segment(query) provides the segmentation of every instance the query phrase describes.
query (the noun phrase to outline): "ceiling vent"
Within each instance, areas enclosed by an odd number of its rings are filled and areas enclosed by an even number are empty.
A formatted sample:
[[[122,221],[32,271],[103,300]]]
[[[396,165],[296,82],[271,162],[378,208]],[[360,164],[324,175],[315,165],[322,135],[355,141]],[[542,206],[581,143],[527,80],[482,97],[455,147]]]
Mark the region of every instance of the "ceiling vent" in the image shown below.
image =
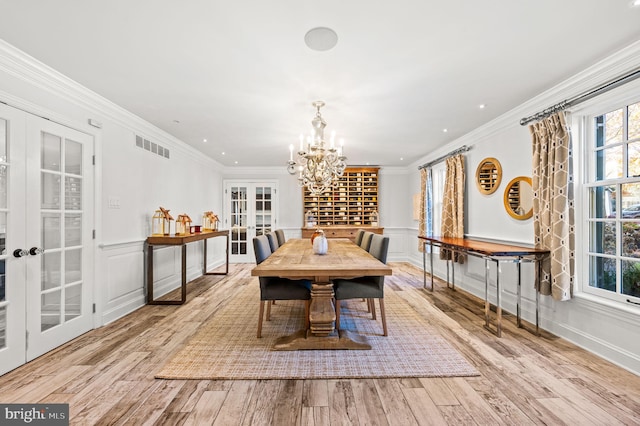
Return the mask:
[[[149,140],[142,137],[143,136],[136,135],[136,146],[152,153],[168,159],[170,158],[170,153],[169,149],[162,146],[154,142],[149,141]]]

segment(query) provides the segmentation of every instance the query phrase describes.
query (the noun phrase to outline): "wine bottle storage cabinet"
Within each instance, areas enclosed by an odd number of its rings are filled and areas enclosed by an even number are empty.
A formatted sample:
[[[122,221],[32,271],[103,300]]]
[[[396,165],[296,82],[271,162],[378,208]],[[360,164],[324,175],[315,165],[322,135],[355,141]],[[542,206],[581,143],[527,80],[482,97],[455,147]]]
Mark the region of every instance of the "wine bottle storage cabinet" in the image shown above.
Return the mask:
[[[307,229],[319,228],[326,229],[330,227],[367,228],[372,227],[376,228],[380,226],[379,219],[379,194],[378,190],[379,168],[347,168],[335,186],[318,196],[311,194],[307,189],[303,187],[303,227]]]

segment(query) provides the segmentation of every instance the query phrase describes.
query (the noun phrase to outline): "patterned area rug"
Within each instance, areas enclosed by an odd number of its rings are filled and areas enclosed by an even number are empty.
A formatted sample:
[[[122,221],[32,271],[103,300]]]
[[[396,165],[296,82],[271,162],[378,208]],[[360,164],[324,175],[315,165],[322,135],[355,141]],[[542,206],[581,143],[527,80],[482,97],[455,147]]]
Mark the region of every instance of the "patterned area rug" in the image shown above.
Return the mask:
[[[386,291],[385,300],[389,337],[382,336],[381,320],[373,321],[362,300],[342,301],[341,328],[366,336],[372,346],[372,350],[325,350],[279,351],[271,350],[277,337],[294,333],[303,327],[304,303],[297,301],[280,301],[272,307],[271,321],[263,321],[262,339],[256,338],[259,302],[257,282],[255,286],[249,286],[232,299],[227,306],[214,316],[164,366],[154,377],[165,379],[322,379],[337,378],[447,377],[479,375],[478,371],[472,366],[424,319],[407,303],[391,291]]]

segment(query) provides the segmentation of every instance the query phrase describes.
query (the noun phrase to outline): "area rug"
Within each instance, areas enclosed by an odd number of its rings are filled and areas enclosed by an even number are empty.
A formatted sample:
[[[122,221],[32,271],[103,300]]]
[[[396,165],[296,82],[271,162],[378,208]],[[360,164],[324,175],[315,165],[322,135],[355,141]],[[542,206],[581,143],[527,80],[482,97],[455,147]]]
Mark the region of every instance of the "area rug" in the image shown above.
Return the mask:
[[[278,351],[272,350],[275,340],[284,335],[292,334],[303,327],[304,305],[299,301],[279,301],[272,307],[271,321],[263,321],[262,339],[256,338],[259,302],[259,293],[257,279],[255,285],[250,285],[230,301],[226,307],[210,318],[164,366],[154,377],[164,379],[316,379],[361,378],[438,377],[475,376],[479,372],[405,301],[391,291],[385,292],[385,304],[389,336],[383,337],[380,319],[373,321],[363,300],[342,301],[341,328],[366,336],[372,346],[372,350],[324,350]]]

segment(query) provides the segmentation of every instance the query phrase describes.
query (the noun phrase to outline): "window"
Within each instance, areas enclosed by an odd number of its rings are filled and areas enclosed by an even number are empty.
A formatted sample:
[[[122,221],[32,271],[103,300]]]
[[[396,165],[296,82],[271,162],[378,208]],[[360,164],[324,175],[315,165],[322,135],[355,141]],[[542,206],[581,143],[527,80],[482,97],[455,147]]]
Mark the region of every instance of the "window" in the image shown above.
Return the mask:
[[[446,175],[446,163],[443,162],[432,167],[433,191],[433,204],[431,208],[432,214],[432,231],[431,235],[435,235],[437,236],[441,235],[441,227],[444,192],[444,183]]]
[[[586,184],[588,208],[587,217],[588,251],[588,285],[583,290],[587,292],[620,301],[640,302],[640,101],[608,112],[591,116],[587,122],[588,141],[587,179]]]

